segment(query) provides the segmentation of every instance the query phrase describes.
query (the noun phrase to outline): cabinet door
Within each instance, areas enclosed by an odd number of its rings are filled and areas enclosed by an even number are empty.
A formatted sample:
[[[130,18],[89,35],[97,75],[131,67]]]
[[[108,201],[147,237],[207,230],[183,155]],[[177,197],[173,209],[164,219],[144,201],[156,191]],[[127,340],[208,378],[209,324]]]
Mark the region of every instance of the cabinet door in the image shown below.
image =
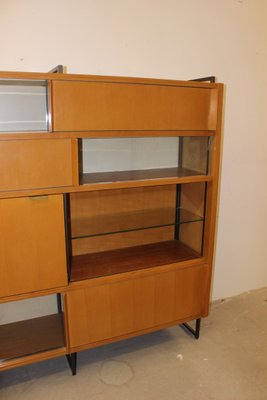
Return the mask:
[[[176,270],[135,278],[114,283],[90,285],[91,286],[71,291],[66,295],[66,308],[68,319],[70,347],[91,346],[95,343],[120,337],[124,335],[134,335],[150,329],[158,329],[162,326],[195,318],[200,316],[202,311],[203,277],[203,266],[199,266],[180,270]]]
[[[189,87],[131,83],[68,81],[53,81],[53,131],[120,130],[211,130],[216,128],[216,102],[217,90],[213,89],[197,87]]]
[[[0,170],[0,191],[20,190],[44,188],[54,187],[71,186],[73,183],[72,160],[72,143],[71,139],[54,139],[50,140],[42,139],[40,140],[22,140],[0,141],[0,164],[2,167]]]
[[[45,196],[5,199],[0,200],[0,276],[0,297],[8,296],[37,291],[46,289],[59,287],[67,284],[66,261],[64,219],[63,199],[62,195],[52,195],[50,196]]]

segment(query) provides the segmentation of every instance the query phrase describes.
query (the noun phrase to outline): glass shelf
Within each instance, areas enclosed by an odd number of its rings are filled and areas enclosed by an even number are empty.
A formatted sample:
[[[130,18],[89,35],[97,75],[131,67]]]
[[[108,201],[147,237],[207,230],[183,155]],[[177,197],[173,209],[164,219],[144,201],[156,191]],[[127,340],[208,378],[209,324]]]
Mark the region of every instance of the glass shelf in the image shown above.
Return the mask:
[[[164,209],[144,210],[126,213],[122,213],[115,215],[108,215],[72,220],[72,239],[81,239],[81,238],[98,236],[121,233],[126,232],[165,227],[170,226],[175,226],[175,208],[162,208]],[[182,224],[203,221],[203,217],[202,217],[182,208],[178,208],[179,220],[178,224]]]

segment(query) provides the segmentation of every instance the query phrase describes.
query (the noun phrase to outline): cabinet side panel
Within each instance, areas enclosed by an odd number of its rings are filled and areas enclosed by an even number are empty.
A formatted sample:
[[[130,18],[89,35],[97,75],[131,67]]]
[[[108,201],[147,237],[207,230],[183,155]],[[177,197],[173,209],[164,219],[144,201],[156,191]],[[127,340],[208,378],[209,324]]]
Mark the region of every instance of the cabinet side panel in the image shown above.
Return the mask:
[[[0,297],[8,296],[63,286],[67,284],[65,243],[64,234],[64,225],[63,202],[61,194],[54,196],[43,196],[0,200],[0,218],[1,222],[0,233],[0,251],[1,255],[0,264]]]
[[[53,81],[53,131],[124,130],[212,130],[216,128],[216,119],[211,117],[211,103],[212,93],[215,89],[190,87],[117,83],[65,81]],[[216,109],[212,108],[212,114],[216,113]]]

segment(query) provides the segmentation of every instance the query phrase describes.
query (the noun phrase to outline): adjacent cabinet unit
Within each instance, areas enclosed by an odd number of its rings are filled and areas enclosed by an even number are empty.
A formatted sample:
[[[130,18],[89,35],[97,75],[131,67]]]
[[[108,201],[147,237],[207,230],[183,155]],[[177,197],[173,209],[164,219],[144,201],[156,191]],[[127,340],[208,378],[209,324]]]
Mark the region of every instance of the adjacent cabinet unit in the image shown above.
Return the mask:
[[[183,323],[185,329],[198,339],[201,318],[207,316],[209,309],[220,157],[223,85],[206,81],[179,81],[133,78],[56,74],[18,73],[6,72],[0,74],[0,298],[0,311],[11,301],[19,308],[21,301],[33,298],[39,302],[48,295],[55,295],[57,307],[52,314],[8,322],[0,325],[0,371],[66,354],[73,375],[76,371],[77,352],[86,349]],[[193,328],[189,321],[197,321]]]

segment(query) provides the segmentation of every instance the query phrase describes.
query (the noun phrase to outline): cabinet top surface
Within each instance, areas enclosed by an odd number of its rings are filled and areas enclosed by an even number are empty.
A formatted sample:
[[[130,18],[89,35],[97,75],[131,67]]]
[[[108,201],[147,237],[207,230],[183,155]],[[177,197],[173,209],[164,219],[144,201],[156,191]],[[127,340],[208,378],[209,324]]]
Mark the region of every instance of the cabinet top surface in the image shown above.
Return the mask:
[[[187,81],[179,80],[159,79],[138,77],[116,76],[109,76],[87,75],[83,74],[51,73],[22,72],[11,71],[0,71],[0,79],[10,79],[41,80],[56,80],[79,81],[108,82],[113,83],[120,83],[143,84],[157,85],[178,86],[187,87],[210,88],[208,89],[216,88],[220,84],[205,82]]]

